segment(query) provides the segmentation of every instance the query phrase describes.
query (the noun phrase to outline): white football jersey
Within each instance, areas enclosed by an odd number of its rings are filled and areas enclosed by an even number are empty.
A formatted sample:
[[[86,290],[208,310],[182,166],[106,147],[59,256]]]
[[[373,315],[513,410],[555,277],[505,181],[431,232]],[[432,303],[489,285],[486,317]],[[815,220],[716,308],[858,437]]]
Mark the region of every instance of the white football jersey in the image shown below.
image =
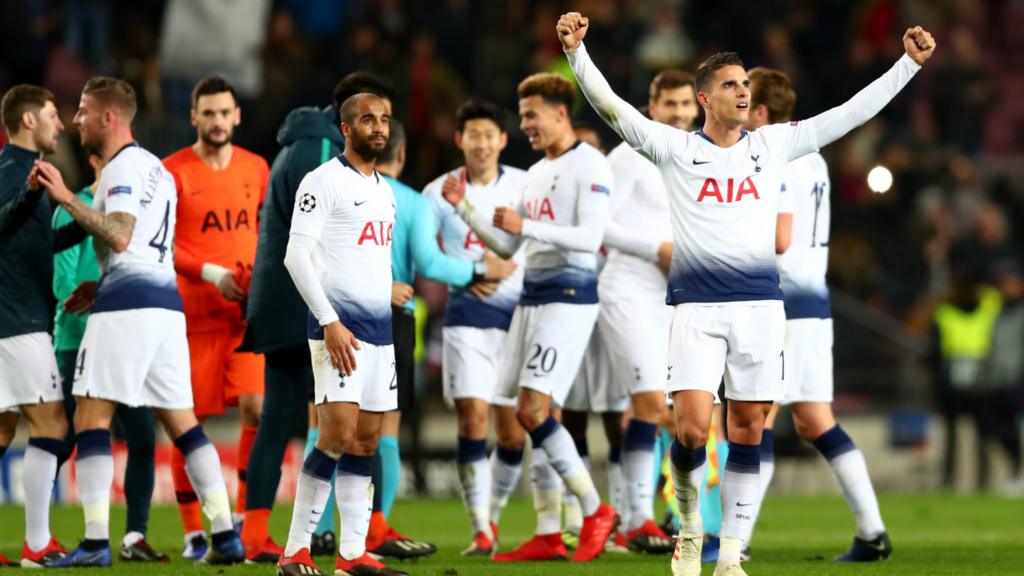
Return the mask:
[[[101,272],[101,280],[93,310],[97,312],[144,308],[164,308],[181,311],[182,306],[173,265],[173,251],[176,214],[177,192],[173,178],[157,157],[133,142],[127,145],[113,155],[102,171],[94,196],[93,208],[105,214],[126,213],[135,216],[135,221],[132,236],[126,249],[118,254],[100,241],[94,243]]]
[[[808,318],[827,318],[831,316],[826,277],[828,262],[828,248],[830,236],[830,182],[827,165],[820,154],[814,152],[789,163],[784,176],[784,189],[779,211],[792,213],[793,218],[791,243],[787,251],[778,257],[778,265],[781,277],[787,319]]]
[[[463,287],[450,286],[444,322],[444,326],[468,326],[478,328],[496,328],[507,330],[522,288],[523,272],[523,263],[517,251],[519,266],[513,274],[501,282],[495,292],[481,300]],[[423,193],[431,203],[443,243],[444,252],[457,258],[478,261],[483,260],[487,246],[458,214],[453,206],[442,197],[443,183],[450,173],[458,178],[458,170],[443,174],[427,185]],[[466,196],[473,205],[485,214],[492,214],[497,207],[517,208],[521,205],[526,172],[520,169],[502,165],[499,169],[499,176],[485,187],[466,182]],[[491,226],[488,233],[497,236],[508,236],[504,232]]]
[[[313,255],[313,262],[325,294],[341,321],[359,340],[377,345],[392,344],[391,309],[391,247],[395,216],[395,200],[390,185],[375,172],[367,177],[354,168],[342,154],[309,172],[303,179],[297,191],[290,233],[313,237],[318,243]],[[315,340],[323,339],[323,330],[316,318],[309,315],[309,338]]]
[[[663,298],[668,280],[657,265],[658,251],[661,243],[672,241],[668,196],[659,169],[624,142],[609,152],[608,159],[615,177],[615,188],[611,197],[611,212],[604,243],[608,253],[607,263],[601,274],[601,286],[621,285],[631,290],[640,289],[657,293]]]
[[[541,239],[565,236],[586,236],[568,231],[569,227],[599,226],[602,234],[607,218],[608,202],[614,180],[608,161],[596,148],[579,141],[555,159],[543,158],[528,169],[520,212],[526,219],[523,230],[526,263],[521,304],[534,305],[556,302],[597,303],[596,247],[589,251],[568,250]]]
[[[566,55],[582,90],[595,109],[631,146],[659,166],[669,197],[674,248],[668,295],[669,304],[777,300],[782,298],[775,252],[775,229],[780,187],[788,162],[818,150],[871,118],[897,94],[921,67],[906,53],[888,71],[843,104],[807,120],[766,126],[752,132],[742,132],[739,141],[728,147],[717,146],[702,131],[686,132],[648,119],[614,93],[582,46]]]

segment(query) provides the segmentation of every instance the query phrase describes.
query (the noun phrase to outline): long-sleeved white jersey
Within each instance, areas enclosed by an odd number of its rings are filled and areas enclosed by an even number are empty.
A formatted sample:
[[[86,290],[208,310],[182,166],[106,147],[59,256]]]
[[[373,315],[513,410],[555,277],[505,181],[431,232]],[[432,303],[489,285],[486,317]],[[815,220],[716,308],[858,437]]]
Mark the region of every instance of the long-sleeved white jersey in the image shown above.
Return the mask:
[[[668,196],[659,169],[647,159],[623,142],[609,153],[608,159],[615,177],[615,188],[611,198],[610,218],[606,228],[603,245],[608,250],[608,258],[600,278],[602,292],[614,286],[633,291],[640,289],[662,295],[666,292],[667,279],[657,264],[659,247],[663,243],[672,241]]]
[[[788,162],[814,152],[871,118],[905,86],[920,67],[907,54],[879,78],[842,105],[807,120],[766,126],[752,132],[743,132],[739,141],[726,149],[715,144],[700,131],[685,132],[649,119],[615,95],[582,46],[566,54],[583,92],[595,109],[629,145],[659,166],[669,195],[674,246],[667,298],[669,304],[777,300],[782,298],[774,248],[775,225],[780,185]]]
[[[779,213],[791,213],[793,217],[791,242],[787,251],[778,257],[778,263],[784,295],[784,302],[787,319],[814,318],[830,318],[831,312],[826,277],[828,263],[830,230],[830,181],[826,162],[820,154],[812,153],[795,160],[787,166],[779,209]]]
[[[524,218],[521,236],[496,235],[490,225],[493,213],[475,208],[471,201],[463,200],[457,208],[476,234],[500,255],[507,258],[524,242],[525,268],[520,305],[538,305],[556,302],[583,304],[597,303],[596,252],[600,247],[607,219],[609,196],[614,179],[606,158],[596,149],[579,140],[556,159],[543,158],[528,169],[521,202],[517,209]]]
[[[472,294],[464,287],[450,286],[444,322],[444,326],[468,326],[478,328],[496,328],[507,330],[520,296],[523,278],[523,271],[521,265],[512,275],[501,282],[494,293],[481,299]],[[448,172],[440,176],[426,186],[423,193],[432,206],[446,253],[461,258],[477,261],[484,259],[487,246],[457,213],[454,207],[442,197],[443,182],[449,175],[458,176],[458,173]],[[515,208],[521,205],[526,172],[521,169],[500,165],[498,177],[486,186],[475,185],[466,181],[466,196],[475,208],[483,214],[493,214],[494,209],[501,206]],[[490,233],[497,236],[506,234],[490,225]]]

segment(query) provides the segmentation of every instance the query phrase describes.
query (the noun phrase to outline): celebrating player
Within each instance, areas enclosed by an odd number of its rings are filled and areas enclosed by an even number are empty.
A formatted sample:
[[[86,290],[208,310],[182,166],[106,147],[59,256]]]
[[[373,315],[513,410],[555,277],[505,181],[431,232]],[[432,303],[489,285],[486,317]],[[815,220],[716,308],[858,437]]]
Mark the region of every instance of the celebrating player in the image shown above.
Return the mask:
[[[875,115],[913,76],[935,49],[931,35],[919,27],[908,29],[902,39],[907,53],[886,73],[843,105],[803,122],[766,126],[752,133],[742,129],[749,117],[749,82],[741,60],[735,53],[717,53],[700,66],[696,75],[697,98],[707,115],[703,129],[691,134],[648,119],[614,94],[581,45],[589,21],[577,12],[562,15],[555,28],[583,92],[600,115],[634,148],[660,167],[669,194],[674,243],[667,301],[675,306],[670,339],[668,389],[673,395],[678,437],[672,448],[673,475],[682,516],[681,530],[671,564],[675,576],[699,574],[702,533],[699,511],[699,484],[704,473],[705,449],[715,391],[724,372],[728,407],[729,454],[722,484],[723,520],[721,546],[715,574],[721,576],[743,576],[739,554],[752,529],[751,507],[756,503],[759,477],[761,431],[772,402],[782,398],[782,367],[785,320],[775,259],[775,220],[782,173],[790,161],[821,148]]]
[[[49,509],[61,446],[68,428],[62,407],[62,394],[50,331],[51,312],[50,294],[53,271],[53,234],[50,227],[50,204],[35,180],[34,164],[41,155],[55,153],[58,138],[64,127],[58,115],[53,94],[44,88],[30,85],[17,85],[8,90],[0,103],[0,113],[9,141],[0,152],[0,380],[0,458],[13,438],[20,411],[29,423],[29,439],[24,458],[25,523],[26,527],[21,563],[25,567],[41,567],[61,558],[65,551],[50,534]],[[13,564],[0,555],[0,566]]]
[[[326,507],[331,477],[336,468],[335,494],[342,524],[335,572],[396,575],[404,573],[389,569],[368,555],[365,540],[372,505],[371,460],[378,443],[383,413],[397,408],[397,392],[391,321],[391,246],[395,217],[395,199],[390,187],[374,169],[377,158],[388,142],[390,111],[385,100],[376,95],[358,94],[347,99],[340,108],[341,130],[345,138],[345,152],[306,175],[299,186],[285,261],[296,287],[310,308],[309,339],[320,428],[317,444],[306,459],[300,473],[288,542],[278,562],[279,575],[322,575],[309,554],[311,535]]]
[[[248,292],[248,279],[256,252],[258,212],[267,186],[269,168],[263,158],[231,143],[232,134],[242,118],[233,87],[221,77],[212,76],[201,79],[193,88],[191,121],[197,132],[197,141],[162,161],[174,178],[178,192],[174,261],[186,318],[195,413],[201,425],[209,415],[222,414],[229,405],[238,405],[241,418],[241,432],[238,447],[238,488],[235,510],[235,524],[240,522],[245,509],[247,461],[258,426],[263,396],[264,357],[250,352],[237,352],[245,330],[244,307]],[[185,533],[184,558],[201,558],[207,547],[198,500],[186,473],[184,458],[179,450],[171,450],[171,470]]]
[[[779,266],[787,321],[784,354],[784,389],[781,403],[791,405],[795,428],[801,437],[814,445],[829,464],[857,521],[857,533],[849,550],[835,560],[844,561],[868,561],[888,558],[892,551],[863,455],[835,420],[831,407],[833,392],[832,356],[833,332],[826,276],[830,230],[830,183],[827,165],[820,154],[812,153],[788,163],[779,210]],[[781,71],[756,67],[748,72],[750,80],[750,115],[745,127],[749,130],[790,121],[796,97],[788,77]],[[758,496],[753,513],[755,523],[774,469],[773,426],[778,410],[777,404],[768,415],[761,441],[761,476]]]
[[[96,76],[86,83],[75,119],[83,146],[106,162],[91,209],[66,187],[57,168],[41,161],[34,170],[42,186],[93,237],[102,273],[79,352],[73,390],[76,400],[75,427],[77,431],[76,482],[85,517],[85,538],[79,546],[53,566],[110,566],[109,502],[114,470],[109,429],[117,404],[153,407],[176,447],[184,453],[189,477],[211,522],[213,545],[202,559],[207,563],[231,563],[243,560],[244,551],[232,525],[231,511],[217,453],[199,426],[193,411],[184,313],[175,278],[172,253],[177,198],[173,179],[158,159],[134,142],[131,123],[136,111],[135,91],[124,80]]]
[[[526,262],[522,294],[511,321],[506,345],[502,352],[496,396],[518,396],[518,408],[495,407],[506,415],[496,417],[496,427],[510,423],[509,412],[514,410],[519,423],[530,433],[534,448],[535,508],[539,510],[537,535],[517,549],[492,557],[496,561],[558,559],[567,556],[561,537],[561,523],[557,512],[562,482],[580,499],[585,517],[580,542],[571,559],[582,563],[598,557],[614,527],[615,510],[602,502],[567,430],[551,415],[552,405],[562,405],[582,360],[598,312],[595,255],[604,233],[612,174],[603,154],[575,138],[569,117],[576,91],[567,79],[552,73],[539,73],[526,78],[518,86],[520,125],[534,150],[543,151],[546,156],[529,169],[521,203],[515,207],[499,206],[490,214],[477,209],[460,186],[446,188],[445,196],[483,242],[502,257],[510,257],[523,242]],[[491,232],[492,223],[502,234]]]
[[[473,541],[463,556],[490,555],[496,552],[498,516],[520,477],[524,434],[498,436],[498,445],[488,463],[486,448],[489,406],[492,402],[514,407],[514,399],[495,397],[494,388],[499,376],[498,363],[522,284],[522,273],[517,271],[483,297],[465,287],[450,285],[443,330],[443,393],[447,402],[454,404],[458,420],[456,463],[464,500],[473,532]],[[465,162],[464,168],[446,173],[427,185],[423,193],[432,206],[446,253],[482,263],[488,248],[442,197],[445,180],[463,180],[468,200],[487,214],[499,206],[513,207],[521,203],[525,172],[500,163],[500,155],[508,143],[500,109],[490,103],[469,99],[456,110],[455,144],[462,151]],[[503,233],[492,227],[491,234]]]

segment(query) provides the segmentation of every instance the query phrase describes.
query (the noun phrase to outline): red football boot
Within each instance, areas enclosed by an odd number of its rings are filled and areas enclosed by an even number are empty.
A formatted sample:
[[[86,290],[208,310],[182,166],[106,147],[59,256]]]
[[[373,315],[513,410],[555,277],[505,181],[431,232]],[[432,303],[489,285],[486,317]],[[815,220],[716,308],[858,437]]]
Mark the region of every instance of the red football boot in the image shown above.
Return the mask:
[[[283,551],[277,563],[277,572],[278,576],[326,576],[318,568],[312,559],[308,548],[303,548],[290,557],[285,557]]]
[[[26,541],[23,545],[21,560],[21,566],[27,568],[41,568],[46,567],[50,562],[65,557],[68,551],[54,538],[51,538],[47,545],[42,549],[38,551],[32,551]],[[5,565],[2,561],[0,565]]]
[[[562,541],[560,532],[546,535],[536,535],[512,551],[492,556],[492,561],[499,562],[536,561],[566,560],[568,556],[567,549]]]
[[[571,560],[573,562],[587,562],[599,556],[604,550],[606,542],[617,524],[617,513],[610,505],[602,503],[593,514],[584,518],[584,522],[580,537],[580,542],[573,554]]]
[[[365,552],[362,556],[351,561],[344,559],[339,553],[336,558],[335,575],[360,576],[409,576],[408,573],[393,569],[376,560],[369,553]]]

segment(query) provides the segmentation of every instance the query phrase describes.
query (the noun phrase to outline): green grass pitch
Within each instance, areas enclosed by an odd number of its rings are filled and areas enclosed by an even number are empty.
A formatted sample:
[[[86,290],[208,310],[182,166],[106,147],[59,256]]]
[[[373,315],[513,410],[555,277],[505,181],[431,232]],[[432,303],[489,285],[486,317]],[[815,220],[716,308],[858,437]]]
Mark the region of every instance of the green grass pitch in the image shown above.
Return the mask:
[[[908,575],[1007,576],[1024,574],[1024,502],[985,496],[931,495],[886,495],[881,498],[882,509],[896,550],[890,561],[867,565],[835,565],[830,559],[845,549],[853,532],[853,521],[843,499],[837,497],[771,497],[765,506],[753,544],[754,561],[745,567],[751,576],[848,575]],[[439,551],[433,558],[399,565],[414,576],[520,575],[581,575],[636,576],[669,574],[668,557],[606,554],[593,563],[582,565],[555,563],[499,565],[482,558],[464,559],[458,553],[469,543],[469,528],[460,502],[453,500],[402,500],[397,503],[391,520],[395,527],[413,537],[437,543]],[[273,566],[202,567],[180,560],[181,543],[180,524],[175,507],[159,507],[152,511],[149,542],[175,558],[171,564],[147,565],[116,563],[112,569],[74,570],[73,574],[274,574]],[[529,536],[533,527],[532,509],[527,499],[516,499],[502,517],[502,539],[504,548],[515,546]],[[23,521],[21,508],[0,506],[0,550],[12,560],[20,555]],[[52,512],[54,534],[66,545],[74,545],[82,533],[82,517],[80,509],[59,507]],[[272,517],[272,534],[283,545],[291,510],[280,506]],[[119,539],[123,531],[123,508],[111,512],[113,538]],[[333,570],[333,558],[317,558],[319,564],[329,575]],[[703,573],[710,576],[714,568],[706,564]]]

